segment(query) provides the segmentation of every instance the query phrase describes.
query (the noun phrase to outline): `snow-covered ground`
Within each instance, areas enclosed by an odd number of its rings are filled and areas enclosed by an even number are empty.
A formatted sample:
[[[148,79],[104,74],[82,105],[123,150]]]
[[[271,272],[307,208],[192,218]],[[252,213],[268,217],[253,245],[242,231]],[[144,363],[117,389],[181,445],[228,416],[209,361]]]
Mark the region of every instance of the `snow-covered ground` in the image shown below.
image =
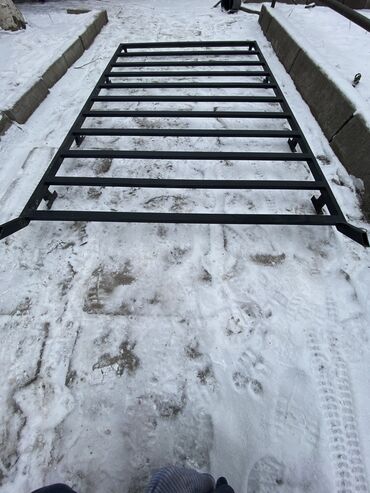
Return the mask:
[[[370,430],[369,253],[331,228],[307,227],[34,223],[1,243],[0,296],[2,391],[0,397],[0,493],[25,493],[44,484],[63,480],[82,493],[141,493],[151,470],[167,463],[182,463],[228,477],[237,492],[323,492],[367,492],[370,461]],[[350,222],[363,225],[353,180],[337,160],[317,124],[264,37],[254,16],[242,13],[229,16],[210,8],[216,1],[130,0],[87,0],[84,5],[107,8],[110,21],[87,52],[52,89],[50,94],[24,126],[12,126],[0,143],[1,174],[0,191],[1,221],[24,204],[119,42],[234,39],[257,39]],[[309,210],[309,198],[268,193],[197,193],[127,190],[109,194],[94,188],[72,197],[74,207],[88,203],[98,209],[187,210],[256,211]],[[140,163],[106,162],[91,164],[91,175],[229,178],[280,177],[280,169],[234,163]],[[189,140],[171,142],[143,139],[109,140],[112,149],[128,145],[147,150],[159,145],[174,149],[189,148]],[[37,12],[53,14],[62,7],[57,1],[31,7]],[[288,178],[306,178],[306,171],[289,167]],[[57,206],[67,206],[68,190],[61,190]],[[205,149],[212,139],[194,140],[195,146]],[[212,149],[225,149],[225,141],[211,142]],[[78,162],[71,163],[68,172],[82,172]],[[214,121],[215,128],[232,125],[230,121]],[[199,127],[202,122],[187,121],[188,126]],[[62,5],[79,6],[70,0]],[[231,144],[239,150],[238,138]],[[156,124],[144,119],[145,126]],[[250,140],[251,149],[259,143]]]
[[[37,78],[42,76],[52,63],[59,58],[92,21],[96,12],[91,12],[77,15],[67,14],[66,11],[57,13],[49,9],[40,10],[31,5],[23,5],[22,10],[27,22],[27,29],[14,32],[0,30],[0,69],[1,73],[0,84],[0,109],[8,109],[22,95],[27,91]]]
[[[284,19],[289,22],[289,29],[294,31],[299,37],[301,46],[305,47],[312,57],[318,61],[332,77],[337,85],[341,86],[348,96],[365,115],[370,124],[370,33],[365,30],[338,13],[326,7],[306,8],[302,5],[292,5],[278,4],[273,11],[280,19]],[[352,84],[357,73],[361,74],[360,81],[354,88]],[[358,13],[370,18],[370,10],[362,9]]]

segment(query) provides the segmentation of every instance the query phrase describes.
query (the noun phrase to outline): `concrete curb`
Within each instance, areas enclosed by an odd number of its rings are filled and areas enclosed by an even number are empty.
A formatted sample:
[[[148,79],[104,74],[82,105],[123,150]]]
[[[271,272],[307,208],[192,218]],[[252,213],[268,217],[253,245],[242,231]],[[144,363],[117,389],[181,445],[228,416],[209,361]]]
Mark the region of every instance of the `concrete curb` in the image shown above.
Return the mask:
[[[11,125],[12,123],[4,112],[0,111],[0,135],[4,134]]]
[[[84,31],[64,52],[60,57],[51,64],[41,77],[36,80],[30,89],[29,89],[15,102],[11,108],[0,110],[0,135],[4,134],[10,126],[12,121],[22,124],[25,123],[30,116],[47,96],[51,87],[59,80],[84,52],[90,47],[95,38],[100,32],[104,25],[108,22],[107,10],[103,10],[98,13]]]
[[[47,87],[50,88],[66,73],[69,67],[65,58],[63,54],[46,70],[42,76],[42,78]]]
[[[355,106],[332,80],[323,72],[318,64],[305,52],[300,49],[289,71],[289,73],[304,99],[308,104],[312,112],[329,141],[331,140],[338,131],[349,120],[356,110]]]
[[[86,50],[90,47],[98,33],[96,29],[95,21],[94,23],[90,25],[82,35],[80,35],[80,39],[84,50]]]
[[[263,4],[259,21],[265,35],[272,45],[278,57],[290,75],[300,93],[310,108],[334,151],[349,173],[363,180],[365,188],[364,189],[362,205],[364,214],[370,219],[370,168],[365,165],[369,162],[370,148],[370,130],[365,121],[360,115],[356,114],[357,110],[355,103],[351,101],[320,66],[278,20],[270,12]]]
[[[269,38],[274,49],[280,59],[287,70],[289,72],[292,66],[300,51],[300,47],[298,45],[294,40],[290,38],[281,26],[275,19],[270,16],[265,16],[269,18],[265,34]]]
[[[107,12],[106,10],[102,10],[96,17],[94,22],[97,32],[99,33],[105,24],[106,25],[108,22],[108,17]]]
[[[81,39],[81,34],[66,50],[63,55],[64,58],[67,64],[68,68],[72,66],[77,60],[77,59],[81,57],[85,50]],[[87,30],[92,26],[90,25],[85,31],[82,36],[84,36]]]
[[[362,199],[362,207],[366,216],[370,219],[370,169],[369,164],[366,168],[366,163],[370,163],[370,130],[363,118],[357,113],[339,130],[330,143],[334,151],[340,160],[351,174],[360,178],[364,184],[364,191]]]
[[[22,95],[14,105],[10,109],[4,110],[9,119],[14,121],[20,124],[23,124],[47,96],[49,92],[48,88],[42,79],[38,79],[28,91]]]

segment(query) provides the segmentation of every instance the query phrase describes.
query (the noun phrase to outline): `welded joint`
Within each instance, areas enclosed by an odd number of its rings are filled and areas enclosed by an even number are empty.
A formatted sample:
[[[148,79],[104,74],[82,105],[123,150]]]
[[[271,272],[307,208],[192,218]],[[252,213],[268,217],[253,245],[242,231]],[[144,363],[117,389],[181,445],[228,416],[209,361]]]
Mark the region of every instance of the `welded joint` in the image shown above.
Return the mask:
[[[288,144],[292,152],[296,152],[296,148],[298,143],[299,143],[299,139],[298,137],[288,138]]]
[[[56,191],[51,192],[47,189],[46,189],[43,195],[43,200],[45,200],[48,210],[49,208],[50,210],[54,202],[58,195]]]
[[[80,146],[84,140],[85,138],[85,136],[81,135],[75,135],[74,139],[77,147],[81,147]]]
[[[325,205],[326,205],[327,201],[326,197],[322,194],[319,197],[313,196],[311,199],[312,202],[314,207],[317,214],[322,214],[323,212],[322,210]]]

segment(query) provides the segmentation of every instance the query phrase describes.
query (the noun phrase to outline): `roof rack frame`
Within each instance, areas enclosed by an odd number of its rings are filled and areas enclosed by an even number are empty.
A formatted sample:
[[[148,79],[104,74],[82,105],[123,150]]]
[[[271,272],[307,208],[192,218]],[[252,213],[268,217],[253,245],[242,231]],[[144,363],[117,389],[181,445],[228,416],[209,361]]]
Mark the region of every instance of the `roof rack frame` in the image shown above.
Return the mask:
[[[363,246],[370,246],[366,231],[348,223],[291,109],[256,41],[213,41],[206,42],[124,43],[120,44],[103,72],[72,126],[18,218],[0,225],[0,240],[27,226],[32,221],[87,221],[165,223],[299,225],[335,226],[337,230]],[[48,189],[59,186],[79,186],[204,189],[283,190],[315,190],[319,193],[311,198],[314,214],[218,214],[139,212],[119,212],[51,210],[58,193]],[[301,161],[307,163],[313,177],[312,181],[282,180],[209,180],[79,177],[56,176],[65,158],[98,158],[102,157],[128,159],[209,160],[226,160]],[[101,136],[105,135],[183,136],[194,137],[238,137],[287,138],[291,152],[211,152],[103,150],[87,150],[71,149],[75,142],[78,148],[86,136]],[[128,118],[134,117],[214,118],[259,118],[286,119],[291,130],[268,130],[146,129],[87,128],[83,126],[87,119],[94,117]],[[127,101],[204,102],[278,103],[281,111],[143,111],[97,110],[92,107],[97,102],[123,102]],[[101,95],[102,90],[120,89],[211,88],[243,88],[272,90],[274,95],[234,96],[212,94],[207,96],[175,95]],[[162,78],[193,77],[263,77],[262,82],[165,82]],[[194,71],[192,66],[243,67],[241,71]],[[161,77],[161,82],[133,82],[129,79],[139,77]],[[124,67],[132,71],[132,67],[144,68],[149,67],[150,71],[121,72]],[[168,67],[191,67],[187,70],[168,71]],[[114,78],[127,78],[130,82],[111,82]],[[47,210],[38,210],[43,199],[47,203]],[[258,69],[249,71],[247,67],[254,67]],[[160,67],[157,73],[151,67]],[[328,211],[323,214],[324,205]]]

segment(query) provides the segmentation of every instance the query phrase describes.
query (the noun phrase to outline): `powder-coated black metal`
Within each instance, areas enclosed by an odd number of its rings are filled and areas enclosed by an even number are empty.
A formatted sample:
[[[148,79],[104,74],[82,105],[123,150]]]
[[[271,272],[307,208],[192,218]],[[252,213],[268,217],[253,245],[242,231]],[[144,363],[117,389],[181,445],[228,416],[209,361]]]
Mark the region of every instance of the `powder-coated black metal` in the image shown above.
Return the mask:
[[[85,221],[171,223],[243,224],[297,225],[333,225],[342,233],[364,246],[369,246],[366,231],[348,224],[313,153],[264,57],[255,41],[213,41],[215,42],[139,43],[120,44],[97,83],[67,135],[19,217],[0,226],[0,240],[25,227],[32,221]],[[107,187],[132,187],[143,188],[277,190],[316,190],[320,195],[312,197],[313,214],[224,214],[121,212],[46,210],[37,210],[44,199],[50,210],[58,194],[48,188],[57,186],[80,187],[92,186]],[[286,161],[299,161],[307,163],[313,177],[312,181],[282,180],[209,180],[87,177],[57,176],[63,161],[68,158],[90,159],[99,158],[178,160],[215,160],[270,161],[281,167]],[[101,149],[78,150],[85,136],[123,136],[281,138],[287,139],[291,152],[229,152],[141,151]],[[178,118],[202,118],[285,119],[291,128],[286,130],[251,130],[168,128],[112,128],[103,126],[92,128],[84,126],[91,118],[129,118],[133,117]],[[133,111],[94,109],[95,103],[108,102],[145,102],[182,102],[275,103],[279,106],[275,112],[270,105],[267,111],[195,111],[178,110],[164,111]],[[211,95],[169,95],[131,94],[117,95],[111,92],[117,89],[158,89],[209,88]],[[219,93],[219,89],[240,88],[266,90],[266,95],[231,96]],[[212,78],[253,77],[261,78],[260,82],[219,82]],[[159,82],[111,82],[117,78],[134,79],[143,77],[160,78]],[[195,71],[193,67],[242,67],[238,70]],[[207,81],[165,82],[163,78],[182,79],[207,77]],[[120,69],[133,67],[148,68],[149,70],[129,72]],[[168,70],[168,67],[187,67],[187,70]],[[327,214],[322,214],[324,205],[327,209]]]

